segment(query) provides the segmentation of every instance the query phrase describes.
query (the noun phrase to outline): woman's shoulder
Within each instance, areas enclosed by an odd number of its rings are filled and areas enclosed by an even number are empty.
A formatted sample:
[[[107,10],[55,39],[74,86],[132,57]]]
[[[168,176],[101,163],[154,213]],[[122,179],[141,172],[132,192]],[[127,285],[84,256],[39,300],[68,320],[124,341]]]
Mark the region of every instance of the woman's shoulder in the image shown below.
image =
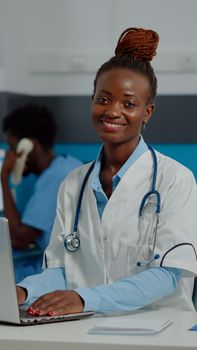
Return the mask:
[[[76,184],[81,183],[83,180],[86,174],[92,163],[93,162],[89,162],[89,163],[84,164],[78,167],[69,173],[65,179],[64,179],[63,183],[66,187],[67,186],[76,182]]]
[[[157,151],[156,150],[156,154],[158,163],[158,169],[161,170],[162,173],[171,177],[176,177],[180,180],[186,178],[194,178],[194,175],[192,171],[187,167],[183,164],[172,158]]]

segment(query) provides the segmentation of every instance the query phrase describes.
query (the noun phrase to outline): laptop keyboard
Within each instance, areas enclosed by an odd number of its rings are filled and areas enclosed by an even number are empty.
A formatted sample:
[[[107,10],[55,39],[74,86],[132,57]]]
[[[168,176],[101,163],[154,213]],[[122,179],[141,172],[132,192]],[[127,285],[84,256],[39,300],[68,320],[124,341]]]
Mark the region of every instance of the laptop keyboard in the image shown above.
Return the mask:
[[[25,309],[20,309],[20,315],[21,323],[26,325],[35,324],[47,323],[54,322],[68,321],[75,320],[85,318],[94,315],[94,312],[86,312],[82,313],[70,314],[54,316],[39,316],[29,315]]]

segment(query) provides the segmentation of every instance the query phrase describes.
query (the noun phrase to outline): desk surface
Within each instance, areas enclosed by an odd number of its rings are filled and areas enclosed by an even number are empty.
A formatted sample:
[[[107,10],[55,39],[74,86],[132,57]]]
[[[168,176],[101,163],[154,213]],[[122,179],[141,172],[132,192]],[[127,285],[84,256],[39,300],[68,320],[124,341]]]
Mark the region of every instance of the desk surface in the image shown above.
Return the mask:
[[[100,322],[102,318],[93,318],[81,320],[25,327],[8,325],[0,325],[0,350],[10,349],[21,350],[66,350],[110,350],[123,349],[150,350],[179,350],[177,349],[186,350],[197,349],[197,332],[187,330],[192,326],[197,323],[197,312],[183,312],[171,310],[161,310],[157,311],[147,311],[145,312],[139,311],[132,314],[136,318],[171,319],[174,323],[158,335],[152,336],[139,336],[97,335],[87,334],[92,327]]]

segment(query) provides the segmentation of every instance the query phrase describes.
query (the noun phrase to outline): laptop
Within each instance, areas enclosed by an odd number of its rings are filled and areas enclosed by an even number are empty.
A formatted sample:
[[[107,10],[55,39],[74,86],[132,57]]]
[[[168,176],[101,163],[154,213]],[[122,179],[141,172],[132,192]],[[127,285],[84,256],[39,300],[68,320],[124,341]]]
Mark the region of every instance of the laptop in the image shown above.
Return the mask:
[[[6,153],[4,149],[0,148],[0,172],[1,174],[1,170],[3,163],[5,155],[5,153]],[[0,212],[3,212],[4,207],[3,200],[2,187],[0,182]]]
[[[23,326],[28,325],[34,325],[44,323],[76,320],[86,318],[94,315],[94,312],[85,312],[72,314],[68,314],[59,316],[34,316],[28,315],[25,308],[18,305],[15,280],[13,262],[11,245],[8,222],[7,218],[1,217],[0,220],[0,286],[0,322],[14,324]]]

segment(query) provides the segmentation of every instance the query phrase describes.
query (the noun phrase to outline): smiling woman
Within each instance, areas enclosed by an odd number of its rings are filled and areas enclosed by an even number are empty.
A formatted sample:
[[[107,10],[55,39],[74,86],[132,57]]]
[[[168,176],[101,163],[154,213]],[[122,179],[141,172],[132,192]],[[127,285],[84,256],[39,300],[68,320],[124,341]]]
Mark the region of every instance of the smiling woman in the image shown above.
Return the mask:
[[[120,37],[115,52],[115,56],[101,66],[96,75],[91,108],[93,124],[103,144],[94,163],[85,164],[72,172],[61,185],[57,204],[57,213],[50,242],[45,253],[46,270],[42,274],[28,278],[18,285],[18,299],[20,304],[25,301],[25,295],[28,295],[27,303],[33,297],[38,297],[29,310],[29,314],[46,314],[53,315],[91,310],[102,313],[133,310],[146,307],[150,308],[169,307],[187,310],[194,309],[192,298],[194,276],[197,272],[196,251],[196,235],[197,219],[196,212],[197,193],[196,184],[193,174],[179,163],[161,154],[145,143],[141,134],[141,129],[149,120],[153,112],[157,86],[157,80],[150,62],[156,52],[159,36],[153,31],[140,28],[128,28]]]
[[[120,37],[115,51],[116,55],[110,60],[102,65],[100,69],[98,70],[94,84],[94,90],[92,106],[92,117],[95,128],[102,141],[104,141],[104,148],[107,154],[106,147],[110,145],[110,154],[113,146],[116,155],[113,161],[105,156],[105,162],[109,161],[108,168],[104,167],[101,171],[100,176],[102,180],[105,193],[109,196],[112,192],[112,178],[126,161],[139,143],[142,126],[147,124],[154,110],[154,102],[157,86],[157,81],[152,67],[149,62],[156,53],[156,50],[159,39],[158,35],[154,31],[134,28],[130,28],[122,33]]]

